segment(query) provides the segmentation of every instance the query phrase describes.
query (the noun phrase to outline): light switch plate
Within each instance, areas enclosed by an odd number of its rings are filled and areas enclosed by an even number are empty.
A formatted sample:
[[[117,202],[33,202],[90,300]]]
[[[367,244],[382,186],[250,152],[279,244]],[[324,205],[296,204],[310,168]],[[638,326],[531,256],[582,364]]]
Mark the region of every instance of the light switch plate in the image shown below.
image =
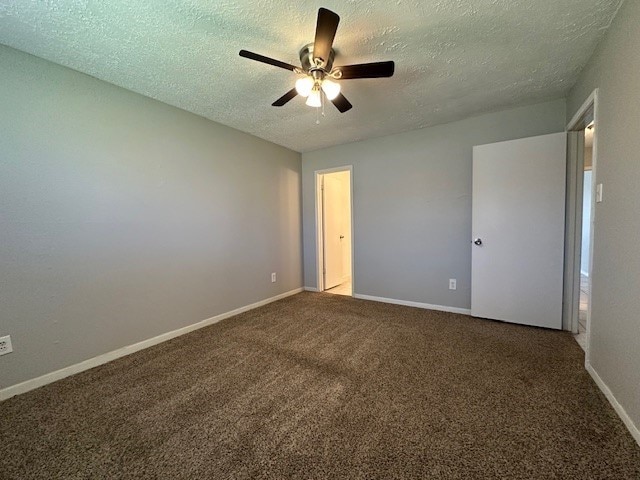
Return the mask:
[[[596,203],[601,203],[603,200],[603,185],[604,184],[600,183],[596,185]]]

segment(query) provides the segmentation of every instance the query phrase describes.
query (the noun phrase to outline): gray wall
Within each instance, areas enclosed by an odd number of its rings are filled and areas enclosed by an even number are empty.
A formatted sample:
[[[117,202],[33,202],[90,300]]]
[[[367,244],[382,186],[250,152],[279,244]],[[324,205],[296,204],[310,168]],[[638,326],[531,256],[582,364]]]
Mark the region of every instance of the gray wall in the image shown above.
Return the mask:
[[[449,124],[325,149],[303,154],[302,161],[305,286],[317,287],[314,198],[314,171],[344,165],[353,165],[354,200],[354,293],[461,308],[470,308],[472,147],[476,145],[564,131],[566,111],[564,99],[551,102],[489,114]],[[448,289],[448,278],[458,279],[458,288],[455,292]]]
[[[300,154],[65,68],[0,45],[0,335],[11,334],[15,352],[0,358],[0,387],[6,387],[86,359],[155,336],[302,286]],[[270,272],[278,272],[278,283],[271,284]]]
[[[591,338],[591,364],[630,416],[636,426],[640,426],[640,257],[638,243],[640,236],[640,192],[638,185],[640,174],[640,47],[640,1],[625,1],[608,32],[568,97],[567,119],[571,118],[595,88],[599,88],[599,106],[597,130],[597,149],[596,182],[603,183],[603,202],[596,205],[595,213]]]

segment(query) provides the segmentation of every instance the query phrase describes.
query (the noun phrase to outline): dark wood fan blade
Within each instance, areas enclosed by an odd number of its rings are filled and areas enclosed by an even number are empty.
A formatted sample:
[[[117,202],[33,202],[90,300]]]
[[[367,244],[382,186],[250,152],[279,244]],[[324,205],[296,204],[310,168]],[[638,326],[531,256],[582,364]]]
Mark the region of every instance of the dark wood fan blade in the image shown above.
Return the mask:
[[[293,89],[289,91],[281,97],[274,102],[273,102],[272,106],[276,106],[279,107],[284,105],[291,100],[297,95],[297,91],[294,87]]]
[[[388,61],[384,62],[376,62],[372,63],[349,65],[335,68],[342,72],[341,80],[347,79],[370,78],[374,78],[391,77],[394,72],[395,65],[393,61]]]
[[[239,53],[240,56],[246,58],[285,69],[289,70],[294,71],[297,67],[268,57],[245,50],[241,50]]]
[[[353,107],[352,105],[341,92],[332,102],[341,113],[344,113],[349,110]]]
[[[319,58],[326,62],[329,58],[330,53],[340,18],[337,14],[324,8],[320,8],[318,12],[316,31],[313,53],[313,58]]]

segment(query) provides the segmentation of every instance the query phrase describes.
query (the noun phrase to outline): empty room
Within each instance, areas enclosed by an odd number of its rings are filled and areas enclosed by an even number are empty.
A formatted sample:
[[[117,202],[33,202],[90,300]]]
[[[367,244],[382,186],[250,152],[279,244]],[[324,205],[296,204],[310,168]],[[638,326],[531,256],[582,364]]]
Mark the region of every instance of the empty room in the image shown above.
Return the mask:
[[[0,0],[0,479],[640,479],[640,189],[640,0],[476,0],[372,2],[196,1]]]

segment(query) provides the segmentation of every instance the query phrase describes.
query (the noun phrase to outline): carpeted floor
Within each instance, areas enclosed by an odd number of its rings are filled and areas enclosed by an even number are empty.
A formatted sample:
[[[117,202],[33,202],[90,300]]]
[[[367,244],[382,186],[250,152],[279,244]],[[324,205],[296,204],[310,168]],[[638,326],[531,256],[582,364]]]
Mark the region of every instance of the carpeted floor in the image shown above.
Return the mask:
[[[112,478],[264,479],[403,478],[466,479],[640,479],[640,449],[583,368],[583,352],[570,334],[475,319],[465,316],[371,302],[335,295],[302,293],[0,403],[0,479],[103,479]]]

